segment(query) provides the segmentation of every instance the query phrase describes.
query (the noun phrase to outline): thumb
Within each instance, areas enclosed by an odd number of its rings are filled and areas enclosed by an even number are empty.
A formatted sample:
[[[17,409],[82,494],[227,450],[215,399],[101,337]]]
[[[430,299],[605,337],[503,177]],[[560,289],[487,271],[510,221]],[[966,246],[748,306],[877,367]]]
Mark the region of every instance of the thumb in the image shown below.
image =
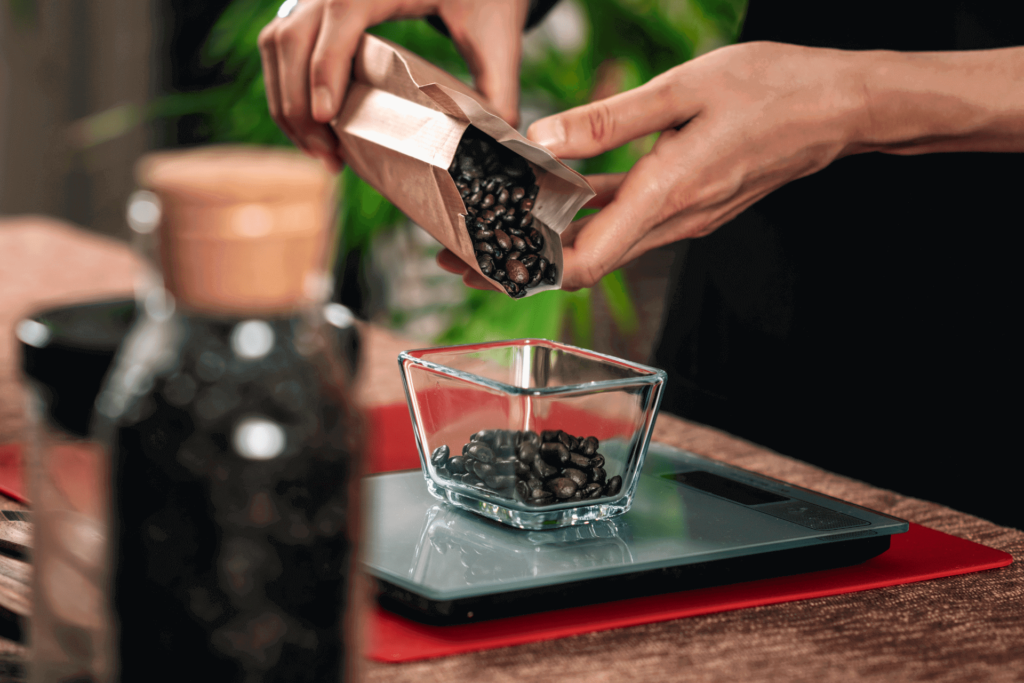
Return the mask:
[[[541,119],[532,124],[527,132],[528,138],[546,147],[559,157],[570,159],[590,158],[648,134],[679,126],[695,116],[701,108],[693,96],[683,98],[673,73],[666,73],[637,88]]]

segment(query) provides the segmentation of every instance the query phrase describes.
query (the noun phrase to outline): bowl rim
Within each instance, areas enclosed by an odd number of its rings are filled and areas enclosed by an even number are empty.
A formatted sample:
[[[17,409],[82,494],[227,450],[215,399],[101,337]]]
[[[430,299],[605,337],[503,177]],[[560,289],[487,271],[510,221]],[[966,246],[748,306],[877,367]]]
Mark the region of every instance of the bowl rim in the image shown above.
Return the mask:
[[[406,363],[411,363],[427,370],[513,395],[546,396],[584,393],[651,384],[664,384],[667,378],[667,372],[656,368],[576,346],[542,338],[522,338],[516,339],[405,350],[399,353],[398,360],[404,379]],[[411,354],[434,352],[449,352],[464,348],[483,349],[510,346],[530,346],[535,345],[556,349],[625,367],[642,374],[632,377],[544,387],[519,387],[417,357]],[[410,394],[408,384],[405,389]]]

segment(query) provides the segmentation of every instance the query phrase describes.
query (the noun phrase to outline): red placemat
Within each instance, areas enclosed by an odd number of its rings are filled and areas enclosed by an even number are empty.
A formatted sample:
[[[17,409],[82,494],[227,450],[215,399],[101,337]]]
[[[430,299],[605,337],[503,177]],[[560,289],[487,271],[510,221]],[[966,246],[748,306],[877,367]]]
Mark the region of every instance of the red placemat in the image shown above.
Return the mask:
[[[372,613],[368,635],[368,656],[377,661],[404,662],[560,638],[573,635],[745,608],[866,590],[1003,567],[1013,562],[1009,554],[912,523],[909,532],[894,536],[888,551],[860,565],[805,574],[614,602],[484,622],[451,626],[430,626],[411,621],[378,608]]]

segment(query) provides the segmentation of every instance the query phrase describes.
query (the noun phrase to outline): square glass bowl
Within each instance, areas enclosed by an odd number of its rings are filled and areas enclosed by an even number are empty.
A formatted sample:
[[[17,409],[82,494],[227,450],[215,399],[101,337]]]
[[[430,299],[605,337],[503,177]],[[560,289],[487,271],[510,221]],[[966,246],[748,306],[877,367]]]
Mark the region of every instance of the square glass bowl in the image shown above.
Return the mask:
[[[407,351],[398,356],[422,465],[430,494],[453,505],[514,527],[536,530],[558,528],[611,518],[630,509],[660,404],[666,375],[663,371],[572,346],[541,339],[518,340]]]

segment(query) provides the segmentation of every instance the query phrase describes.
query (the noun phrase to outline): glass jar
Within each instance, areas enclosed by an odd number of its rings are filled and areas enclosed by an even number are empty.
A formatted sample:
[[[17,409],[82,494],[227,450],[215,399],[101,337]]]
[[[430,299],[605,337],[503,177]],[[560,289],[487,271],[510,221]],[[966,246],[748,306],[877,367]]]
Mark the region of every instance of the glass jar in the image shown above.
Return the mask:
[[[290,152],[218,147],[196,151],[155,154],[140,163],[139,182],[159,199],[158,253],[163,281],[144,293],[138,317],[96,402],[95,432],[110,458],[109,537],[111,645],[117,680],[321,681],[346,679],[357,657],[353,636],[352,564],[358,526],[357,420],[350,403],[348,362],[325,318],[327,231],[334,206],[333,181],[316,163]]]

